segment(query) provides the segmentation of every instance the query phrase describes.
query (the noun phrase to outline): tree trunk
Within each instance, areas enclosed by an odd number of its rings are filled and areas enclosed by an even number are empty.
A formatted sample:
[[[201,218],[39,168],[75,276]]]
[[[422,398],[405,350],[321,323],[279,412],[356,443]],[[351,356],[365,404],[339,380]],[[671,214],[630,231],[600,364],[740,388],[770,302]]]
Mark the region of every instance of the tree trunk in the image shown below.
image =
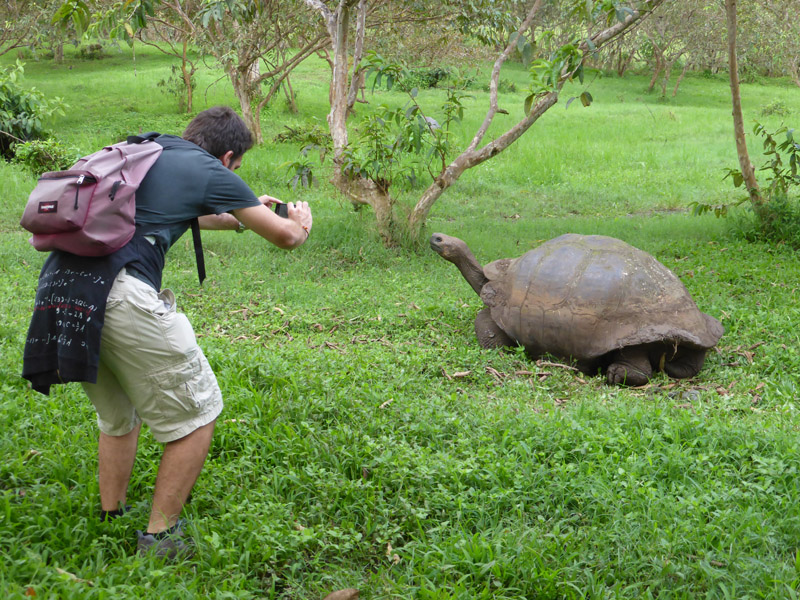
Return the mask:
[[[376,227],[385,244],[389,246],[395,245],[397,241],[394,216],[394,201],[386,191],[382,190],[372,181],[364,178],[350,179],[341,173],[334,175],[334,184],[338,190],[350,199],[354,206],[366,204],[372,208],[376,221]]]
[[[652,92],[661,73],[663,67],[662,64],[662,60],[660,56],[654,53],[654,58],[656,63],[654,69],[653,75],[650,81],[648,88],[648,93]],[[656,52],[655,48],[654,44],[654,52]]]
[[[619,77],[623,77],[627,71],[634,59],[637,51],[639,47],[634,47],[618,64],[616,70]]]
[[[800,88],[800,62],[790,61],[789,67],[791,76],[795,84]]]
[[[281,86],[283,89],[289,105],[290,111],[294,114],[299,112],[296,102],[296,96],[291,85],[288,75],[283,82]]]
[[[671,77],[671,72],[674,65],[674,61],[669,61],[665,63],[661,86],[662,90],[661,98],[663,99],[666,98],[666,89],[668,85],[669,81]]]
[[[686,74],[690,64],[688,60],[687,60],[683,67],[682,71],[677,80],[673,91],[672,95],[674,98],[677,94],[679,87],[683,80]]]
[[[755,212],[762,220],[765,216],[765,207],[755,175],[754,168],[750,161],[746,141],[741,103],[736,46],[737,28],[737,0],[725,0],[725,4],[727,27],[728,57],[730,84],[732,100],[735,141],[741,172],[750,197],[751,203]]]
[[[187,54],[188,46],[188,39],[184,39],[182,51],[182,61],[181,66],[185,92],[185,113],[191,113],[193,104],[193,93],[192,76],[194,72],[194,68],[189,69],[188,66]]]
[[[331,86],[331,108],[327,118],[333,142],[334,160],[334,172],[339,173],[341,169],[341,156],[348,142],[348,137],[346,128],[348,89],[347,85],[348,73],[348,34],[350,22],[350,6],[348,0],[340,0],[335,16],[335,22],[329,25],[333,46],[333,62]]]
[[[257,113],[253,111],[253,101],[250,94],[250,87],[247,74],[242,78],[235,68],[229,68],[229,76],[236,96],[239,102],[242,114],[242,118],[252,133],[256,144],[263,144],[263,136],[260,124],[260,120]]]

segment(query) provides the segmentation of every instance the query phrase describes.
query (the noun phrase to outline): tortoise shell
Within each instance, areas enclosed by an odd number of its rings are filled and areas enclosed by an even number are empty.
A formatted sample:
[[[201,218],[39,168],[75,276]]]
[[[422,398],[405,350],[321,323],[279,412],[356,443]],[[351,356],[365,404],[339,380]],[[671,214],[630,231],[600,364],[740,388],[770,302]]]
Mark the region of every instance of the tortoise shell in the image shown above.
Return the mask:
[[[516,259],[502,259],[489,264],[483,269],[488,281],[481,290],[481,298],[490,309],[493,320],[508,335],[535,355],[549,353],[581,360],[594,358],[623,347],[656,342],[707,349],[715,345],[723,333],[723,327],[717,320],[699,310],[685,287],[675,274],[650,255],[620,240],[605,236],[566,234],[547,242]]]

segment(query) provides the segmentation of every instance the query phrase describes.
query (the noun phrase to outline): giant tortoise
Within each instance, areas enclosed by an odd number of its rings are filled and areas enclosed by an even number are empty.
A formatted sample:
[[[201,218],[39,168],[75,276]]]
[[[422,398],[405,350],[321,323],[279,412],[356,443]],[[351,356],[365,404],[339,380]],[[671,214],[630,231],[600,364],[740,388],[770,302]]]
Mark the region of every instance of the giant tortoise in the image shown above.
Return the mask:
[[[661,370],[675,378],[691,378],[702,368],[707,350],[717,343],[725,330],[718,320],[700,311],[685,287],[675,274],[650,255],[618,239],[597,235],[566,234],[551,240],[515,259],[497,260],[482,268],[465,243],[457,238],[437,233],[430,240],[432,249],[456,266],[485,304],[475,319],[475,331],[480,345],[485,348],[521,345],[532,358],[547,354],[573,361],[581,371],[588,374],[604,373],[609,383],[637,386],[647,383],[654,371]]]

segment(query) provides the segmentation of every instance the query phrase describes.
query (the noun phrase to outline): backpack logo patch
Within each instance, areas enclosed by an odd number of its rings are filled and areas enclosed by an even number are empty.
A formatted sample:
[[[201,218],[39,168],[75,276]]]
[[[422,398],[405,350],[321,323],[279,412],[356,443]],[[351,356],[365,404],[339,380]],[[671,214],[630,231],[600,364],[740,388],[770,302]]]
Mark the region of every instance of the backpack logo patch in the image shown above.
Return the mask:
[[[57,213],[58,201],[45,201],[39,203],[38,209],[38,213],[43,214]]]

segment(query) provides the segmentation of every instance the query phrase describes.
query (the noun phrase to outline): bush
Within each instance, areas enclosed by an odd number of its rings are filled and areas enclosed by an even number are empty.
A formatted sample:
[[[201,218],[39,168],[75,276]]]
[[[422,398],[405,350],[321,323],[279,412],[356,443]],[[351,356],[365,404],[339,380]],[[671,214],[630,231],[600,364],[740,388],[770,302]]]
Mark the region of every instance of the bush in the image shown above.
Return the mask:
[[[18,143],[46,137],[44,123],[56,114],[64,115],[64,105],[60,98],[46,99],[44,94],[34,88],[26,89],[21,86],[24,70],[23,64],[17,61],[16,65],[3,69],[0,73],[0,154],[9,161],[14,155],[13,146]]]
[[[790,112],[783,101],[776,100],[762,107],[760,113],[763,116],[775,115],[782,116],[787,116]]]
[[[800,154],[800,143],[794,139],[794,130],[783,126],[770,133],[762,124],[756,123],[753,133],[763,138],[764,155],[768,160],[758,171],[766,172],[767,185],[762,187],[761,192],[764,202],[763,206],[752,206],[750,217],[740,218],[737,227],[742,235],[749,240],[758,239],[781,243],[787,243],[796,248],[800,248]],[[730,204],[713,205],[697,202],[691,203],[694,214],[700,215],[710,211],[719,217],[728,216],[730,206],[739,206],[750,198],[746,196]],[[731,177],[735,187],[739,188],[745,185],[744,177],[739,169],[728,169],[725,178]]]
[[[81,153],[77,148],[64,146],[55,139],[50,138],[45,140],[36,140],[15,144],[13,162],[23,165],[37,176],[45,172],[69,169],[80,157]]]
[[[183,113],[189,111],[188,101],[189,91],[195,91],[197,83],[192,71],[189,77],[189,82],[188,87],[180,67],[173,64],[170,68],[171,73],[169,77],[161,80],[157,83],[157,86],[164,89],[165,93],[173,97],[177,100],[178,112]]]
[[[78,52],[79,58],[86,60],[98,60],[104,58],[106,55],[103,46],[97,42],[86,46],[81,46]]]
[[[296,127],[291,127],[288,125],[284,125],[285,130],[274,136],[273,141],[277,143],[296,142],[304,146],[312,145],[329,150],[332,146],[332,139],[330,133],[316,124],[302,124]]]
[[[735,227],[743,238],[749,241],[756,241],[784,243],[794,248],[800,248],[800,200],[785,196],[776,196],[767,201],[765,212],[768,218],[758,219],[750,210],[744,215],[740,215],[734,220]]]
[[[394,85],[399,91],[407,92],[414,88],[423,89],[436,88],[438,84],[446,79],[450,76],[450,71],[445,68],[436,67],[427,69],[416,69],[409,71],[409,74],[405,76]]]
[[[498,82],[498,93],[513,93],[517,91],[516,86],[514,82],[510,80],[505,78],[501,78]],[[482,89],[487,92],[491,89],[490,88],[489,84],[485,84]]]

